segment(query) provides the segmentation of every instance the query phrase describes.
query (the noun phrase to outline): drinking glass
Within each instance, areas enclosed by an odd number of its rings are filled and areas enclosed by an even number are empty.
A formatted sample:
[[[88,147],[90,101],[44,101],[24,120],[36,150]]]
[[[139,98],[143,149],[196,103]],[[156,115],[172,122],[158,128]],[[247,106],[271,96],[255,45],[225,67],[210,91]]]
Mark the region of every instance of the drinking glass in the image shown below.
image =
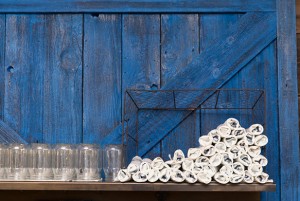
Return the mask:
[[[4,144],[0,144],[0,180],[3,180],[7,178],[7,174],[8,162],[8,147]]]
[[[77,180],[98,180],[100,179],[101,165],[102,160],[100,147],[98,145],[88,144],[81,144],[77,146],[77,157],[76,166]]]
[[[54,170],[53,168],[54,175],[54,179],[56,180],[67,181],[76,179],[75,164],[75,159],[76,151],[72,145],[68,144],[58,144],[53,151],[53,164]]]
[[[8,175],[8,179],[11,180],[24,180],[28,179],[29,174],[28,173],[27,155],[28,149],[25,144],[17,144],[15,143],[10,145],[8,150],[9,154],[9,160]]]
[[[116,181],[117,179],[117,175],[119,171],[123,166],[124,164],[124,150],[123,145],[108,145],[105,147],[104,154],[104,161],[103,168],[105,175],[105,181],[112,182]]]
[[[52,157],[52,150],[50,146],[51,145],[44,144],[32,143],[28,153],[28,162],[30,177],[31,180],[51,180],[53,177],[53,171],[51,165],[53,164],[51,163]]]

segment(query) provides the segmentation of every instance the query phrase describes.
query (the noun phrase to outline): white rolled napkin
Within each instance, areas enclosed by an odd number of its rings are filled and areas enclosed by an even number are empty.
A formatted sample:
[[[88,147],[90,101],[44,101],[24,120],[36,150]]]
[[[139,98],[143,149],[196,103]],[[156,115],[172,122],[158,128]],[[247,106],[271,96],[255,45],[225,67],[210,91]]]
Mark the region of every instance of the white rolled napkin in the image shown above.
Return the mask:
[[[252,164],[252,160],[250,156],[246,153],[241,153],[243,154],[239,154],[237,161],[241,163],[243,165],[247,167]]]
[[[232,165],[234,161],[232,155],[228,153],[224,153],[222,154],[223,156],[222,164],[225,165]]]
[[[248,145],[243,138],[241,141],[240,139],[237,143],[238,146],[242,148],[246,151],[248,149]]]
[[[155,169],[159,170],[163,169],[166,165],[161,157],[157,157],[152,161],[151,166],[154,170]]]
[[[230,179],[227,175],[219,172],[217,172],[214,176],[214,180],[217,182],[221,184],[225,184],[229,183]]]
[[[233,146],[227,149],[228,154],[234,159],[237,159],[241,149],[242,149],[242,148],[236,145]]]
[[[191,159],[196,160],[197,158],[201,156],[201,149],[199,148],[190,148],[188,151],[187,157]]]
[[[268,162],[267,158],[266,157],[262,155],[259,155],[257,156],[252,159],[253,163],[257,163],[264,167],[267,166]]]
[[[171,180],[175,182],[180,183],[184,181],[185,180],[185,176],[181,170],[173,169],[171,169]]]
[[[261,147],[257,146],[249,146],[247,152],[251,157],[255,158],[255,157],[260,155],[261,153]]]
[[[198,167],[195,166],[193,170],[192,171],[196,174],[200,173],[198,172],[203,172],[204,171],[202,166]]]
[[[243,140],[244,139],[245,144],[249,146],[254,145],[255,137],[254,135],[248,133],[244,136]]]
[[[171,169],[169,168],[162,168],[164,169],[160,170],[159,175],[159,179],[160,181],[165,183],[169,181],[171,177]]]
[[[177,163],[181,164],[185,158],[185,156],[182,150],[179,149],[174,152],[173,161],[175,161]]]
[[[131,175],[132,174],[133,174],[140,170],[140,167],[142,160],[132,160],[130,164],[128,165],[127,169]]]
[[[262,125],[260,124],[254,124],[252,125],[247,129],[246,130],[249,134],[257,136],[255,135],[259,135],[263,133],[264,129]]]
[[[185,178],[185,182],[186,180],[187,182],[192,184],[197,182],[197,175],[192,171],[185,171],[184,174]]]
[[[212,138],[212,143],[215,144],[219,142],[220,142],[221,138],[220,134],[219,133],[216,129],[212,130],[207,134]]]
[[[213,138],[209,135],[204,135],[199,138],[199,142],[200,146],[206,147],[207,146],[211,145],[213,141]]]
[[[228,136],[230,137],[223,138],[223,141],[228,148],[232,147],[232,146],[236,145],[237,141],[237,138],[234,136]]]
[[[261,165],[257,163],[252,163],[248,168],[248,173],[254,177],[261,175],[263,171],[262,165]]]
[[[141,183],[142,182],[146,182],[147,180],[147,174],[142,173],[142,172],[139,171],[137,172],[132,175],[132,179],[136,182]]]
[[[142,161],[142,162],[146,162],[150,164],[152,163],[152,160],[148,158],[144,158]]]
[[[229,177],[231,177],[233,173],[233,169],[231,165],[224,165],[220,167],[219,172],[223,174],[225,174]]]
[[[121,169],[118,173],[117,177],[120,182],[127,182],[131,180],[131,176],[130,172],[126,169]]]
[[[182,163],[182,169],[186,171],[192,171],[190,170],[194,169],[194,160],[189,158],[185,158]]]
[[[208,176],[212,177],[216,174],[217,170],[217,168],[213,166],[209,165],[202,165],[203,172],[207,174]]]
[[[243,175],[245,170],[244,166],[239,162],[234,162],[232,166],[233,170],[233,173],[240,175]]]
[[[232,132],[231,128],[225,125],[221,125],[217,127],[217,130],[221,137],[226,138],[224,137],[229,137],[231,134],[231,130]]]
[[[239,128],[235,128],[232,132],[232,135],[236,137],[237,139],[241,139],[244,138],[245,134],[246,136],[246,130],[244,128],[240,127]]]
[[[207,157],[209,157],[215,154],[216,152],[216,150],[214,146],[210,145],[209,146],[203,147],[200,148],[203,155]]]
[[[263,147],[264,146],[268,143],[268,137],[265,135],[260,135],[256,136],[254,140],[254,144],[257,146]]]
[[[232,174],[230,178],[230,183],[234,183],[235,184],[240,183],[244,180],[244,176],[246,175],[242,174]]]
[[[147,176],[147,180],[152,183],[156,182],[157,180],[158,182],[159,176],[159,170],[157,169],[151,169],[150,171],[149,169]]]
[[[204,156],[202,156],[198,157],[195,161],[195,165],[196,167],[200,167],[202,165],[206,165],[204,164],[208,165],[209,163],[209,158]]]
[[[217,142],[215,145],[215,149],[217,153],[225,153],[227,149],[226,144],[223,142]]]
[[[254,181],[254,177],[250,174],[248,170],[246,170],[245,173],[244,178],[244,182],[247,183],[253,183]]]
[[[223,159],[223,155],[219,153],[216,153],[216,154],[210,157],[209,161],[210,165],[214,166],[212,167],[216,167],[218,166],[222,163]]]
[[[151,164],[149,162],[143,161],[140,165],[139,171],[144,174],[147,175],[148,173],[152,168],[151,169]]]
[[[256,176],[255,177],[255,181],[259,183],[264,184],[267,182],[268,182],[269,175],[266,173],[262,172],[260,175]]]
[[[226,120],[224,124],[230,128],[232,129],[236,129],[240,127],[240,124],[238,120],[234,118],[230,118]]]
[[[143,159],[139,156],[136,156],[132,158],[132,161],[138,161],[142,162]]]
[[[197,178],[200,183],[209,184],[211,182],[212,178],[212,177],[208,175],[204,172],[200,172],[197,174]]]

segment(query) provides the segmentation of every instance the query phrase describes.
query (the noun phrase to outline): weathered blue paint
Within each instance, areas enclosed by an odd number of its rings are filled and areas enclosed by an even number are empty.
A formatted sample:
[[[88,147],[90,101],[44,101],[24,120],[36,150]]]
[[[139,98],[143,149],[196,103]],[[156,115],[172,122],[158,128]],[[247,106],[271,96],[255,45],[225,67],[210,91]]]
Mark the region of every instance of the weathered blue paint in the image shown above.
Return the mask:
[[[0,15],[0,67],[0,89],[0,120],[3,120],[4,106],[4,100],[5,82],[5,71],[6,71],[4,62],[5,52],[5,20],[6,16],[4,15]]]
[[[27,142],[17,133],[9,126],[7,124],[0,120],[0,143],[6,143],[4,144],[14,143],[18,143],[27,144]]]
[[[278,84],[279,128],[280,164],[280,175],[281,201],[293,201],[300,200],[299,171],[299,133],[298,116],[297,77],[296,42],[296,27],[295,0],[277,0],[277,53],[278,75]]]
[[[277,8],[274,0],[262,0],[258,1],[250,0],[209,0],[211,1],[203,0],[158,0],[154,1],[150,0],[110,0],[112,1],[104,0],[66,0],[62,1],[58,0],[21,0],[23,1],[15,0],[0,0],[0,12],[9,13],[13,12],[14,13],[37,13],[46,12],[57,13],[65,12],[69,13],[80,12],[129,12],[139,12],[137,13],[146,12],[146,13],[153,12],[205,12],[236,12],[259,11],[273,11]]]

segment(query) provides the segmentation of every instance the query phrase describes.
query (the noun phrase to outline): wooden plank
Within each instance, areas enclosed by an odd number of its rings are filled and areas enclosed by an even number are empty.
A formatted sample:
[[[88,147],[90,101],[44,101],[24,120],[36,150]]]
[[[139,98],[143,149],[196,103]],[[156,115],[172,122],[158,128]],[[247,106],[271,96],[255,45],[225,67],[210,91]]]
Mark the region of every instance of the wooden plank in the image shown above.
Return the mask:
[[[173,15],[162,15],[161,18],[161,86],[163,87],[170,79],[176,75],[176,73],[186,67],[194,57],[199,55],[199,18],[198,14],[179,14]],[[197,111],[191,115],[176,128],[168,134],[163,141],[158,145],[162,147],[162,156],[166,161],[168,158],[168,154],[173,154],[176,149],[180,149],[187,153],[188,148],[197,146],[198,144],[199,130],[197,133],[195,121],[199,121],[199,113]]]
[[[122,94],[124,94],[127,88],[151,89],[155,89],[160,88],[160,15],[157,14],[153,15],[123,15],[122,52]],[[160,148],[153,150],[153,155],[160,155]]]
[[[57,0],[45,0],[42,2],[38,0],[24,0],[21,2],[17,0],[0,1],[0,12],[5,13],[25,13],[39,13],[44,12],[51,13],[58,12],[56,13],[66,12],[70,13],[83,12],[127,12],[125,13],[132,12],[147,12],[145,13],[154,12],[226,12],[237,12],[260,11],[274,11],[276,8],[276,3],[272,0],[263,0],[259,1],[245,0],[213,0],[209,1],[203,0],[196,0],[192,1],[186,0],[158,0],[154,1],[148,0],[138,0],[140,1],[132,0],[127,1],[121,0],[110,0],[112,1],[104,0],[67,0],[63,1]]]
[[[82,31],[83,19],[82,15],[46,15],[46,21],[45,26],[47,27],[45,39],[47,46],[45,49],[47,57],[46,60],[44,82],[44,104],[43,127],[43,132],[44,142],[49,143],[78,143],[82,142],[82,42],[83,36]]]
[[[271,42],[275,39],[276,35],[275,21],[275,17],[274,13],[250,13],[244,15],[223,37],[219,41],[221,42],[215,42],[211,47],[204,51],[197,57],[185,68],[181,71],[165,85],[161,89],[170,89],[174,88],[178,89],[195,88],[201,86],[201,88],[219,88],[225,83]],[[189,113],[184,116],[175,115],[164,116],[158,116],[154,119],[147,120],[147,122],[140,122],[141,125],[145,125],[138,131],[143,134],[140,138],[141,143],[139,153],[141,156],[145,153],[160,140],[165,137],[167,133],[180,123]],[[202,98],[197,100],[190,99],[191,103],[196,100],[200,104],[207,95],[203,94]],[[214,68],[204,68],[207,66],[214,66]],[[248,30],[245,34],[244,30]]]
[[[44,26],[45,20],[44,15],[7,15],[6,24],[6,44],[5,65],[7,69],[5,72],[5,87],[4,120],[9,126],[21,135],[28,142],[43,142],[43,109],[43,90],[44,70],[46,65],[45,60],[45,55],[46,47],[44,38],[46,34],[45,25]]]
[[[0,143],[6,143],[4,144],[15,143],[20,143],[27,144],[27,142],[17,133],[5,123],[4,122],[0,120]]]
[[[297,73],[296,50],[296,29],[295,0],[277,0],[277,40],[278,84],[278,95],[279,117],[279,134],[280,156],[280,165],[281,201],[293,201],[300,200],[299,187],[299,127],[298,120],[297,85]]]
[[[5,70],[6,72],[5,63],[5,25],[6,16],[4,15],[0,15],[0,64],[1,68],[0,79],[0,119],[3,120],[4,114],[4,100],[5,82]]]
[[[155,191],[157,192],[161,191],[168,192],[252,192],[271,191],[275,191],[276,185],[272,183],[262,184],[252,183],[254,184],[230,184],[224,185],[213,182],[207,185],[199,183],[194,184],[182,183],[136,183],[132,182],[126,183],[122,183],[114,182],[116,183],[98,182],[10,182],[2,181],[0,184],[0,190],[33,190],[37,191],[41,190],[46,191],[107,191],[136,191],[151,192]]]
[[[121,107],[122,103],[121,98],[121,19],[121,15],[106,14],[102,14],[98,16],[93,16],[89,14],[84,14],[84,63],[83,108],[83,143],[100,143],[102,139],[114,129],[121,121]]]

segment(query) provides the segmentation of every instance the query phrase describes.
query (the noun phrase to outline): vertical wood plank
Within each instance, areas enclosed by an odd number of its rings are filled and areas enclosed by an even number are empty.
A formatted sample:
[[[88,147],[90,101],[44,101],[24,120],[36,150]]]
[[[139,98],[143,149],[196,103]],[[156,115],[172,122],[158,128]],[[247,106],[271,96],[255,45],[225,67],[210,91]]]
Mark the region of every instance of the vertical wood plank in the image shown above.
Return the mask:
[[[43,76],[46,64],[45,63],[45,54],[46,48],[44,39],[46,34],[44,23],[45,23],[44,15],[7,15],[6,24],[6,50],[5,65],[7,69],[5,72],[5,99],[4,120],[28,142],[41,142],[43,139],[42,130],[43,132],[43,112],[42,108],[43,102]]]
[[[114,129],[121,121],[121,103],[122,105],[121,96],[121,15],[105,14],[101,14],[98,16],[93,16],[87,13],[84,17],[84,67],[83,102],[83,143],[100,143],[102,139]]]
[[[198,14],[167,14],[161,16],[161,87],[166,83],[189,63],[193,57],[199,55],[199,18]],[[162,156],[165,160],[168,159],[168,154],[173,154],[176,149],[180,149],[187,153],[188,148],[193,147],[198,145],[198,137],[199,131],[196,130],[196,121],[199,121],[199,113],[195,112],[186,119],[176,128],[167,135],[161,143],[162,150]]]
[[[3,120],[4,106],[4,100],[5,82],[5,72],[6,70],[4,61],[5,59],[5,21],[6,17],[3,13],[1,16],[0,14],[0,67],[1,65],[0,70],[0,92],[0,120]]]
[[[47,43],[46,52],[47,57],[46,60],[44,94],[44,114],[43,118],[44,132],[44,142],[51,143],[78,143],[82,142],[82,37],[82,24],[83,19],[82,15],[46,15],[46,22],[47,32],[46,39]]]
[[[279,123],[279,134],[280,156],[281,201],[293,201],[300,200],[299,187],[299,127],[298,120],[297,85],[297,73],[296,50],[296,29],[295,0],[277,0],[277,44],[278,78],[278,89]]]
[[[160,15],[156,14],[145,15],[141,15],[135,14],[129,15],[125,14],[127,15],[123,15],[122,30],[122,94],[124,94],[127,88],[150,89],[156,89],[160,88]],[[160,147],[157,147],[157,149],[152,149],[151,154],[150,152],[144,157],[149,157],[160,154]]]

